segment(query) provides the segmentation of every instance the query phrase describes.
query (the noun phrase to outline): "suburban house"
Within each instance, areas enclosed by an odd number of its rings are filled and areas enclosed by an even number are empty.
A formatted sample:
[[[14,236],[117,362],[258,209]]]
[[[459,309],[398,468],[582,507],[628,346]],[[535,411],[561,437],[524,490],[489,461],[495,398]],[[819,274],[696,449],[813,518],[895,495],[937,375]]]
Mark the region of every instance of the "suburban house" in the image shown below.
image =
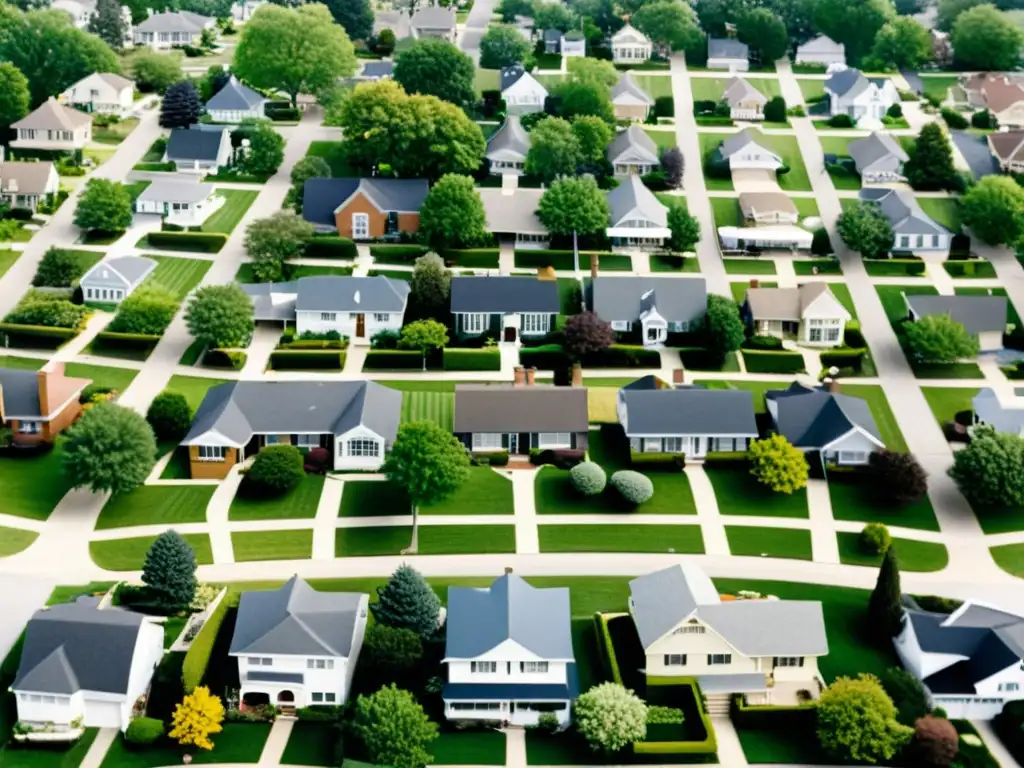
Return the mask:
[[[20,120],[12,124],[11,128],[16,132],[16,137],[10,143],[10,147],[16,149],[33,149],[55,151],[70,151],[83,149],[92,139],[92,118],[79,110],[65,106],[50,97],[46,102]]]
[[[261,119],[265,117],[265,107],[269,100],[264,96],[241,82],[232,74],[229,80],[205,105],[208,114],[214,122],[223,123],[238,123],[246,119]]]
[[[450,303],[455,332],[462,336],[478,336],[489,332],[505,341],[515,341],[522,336],[530,337],[545,336],[552,328],[561,307],[556,280],[543,280],[533,276],[455,276],[451,278]]]
[[[351,79],[358,81],[378,81],[384,79],[389,79],[393,77],[394,64],[394,60],[363,60],[360,71]]]
[[[530,141],[529,134],[522,126],[519,115],[507,115],[505,123],[493,134],[488,139],[485,153],[485,157],[489,164],[489,172],[494,175],[513,174],[518,176],[524,174],[525,160],[530,148]]]
[[[12,431],[11,440],[15,446],[33,446],[42,443],[52,443],[60,433],[74,422],[81,412],[79,397],[83,389],[91,383],[89,379],[72,378],[65,375],[64,363],[52,360],[37,371],[0,367],[0,422]]]
[[[357,341],[370,339],[381,330],[400,331],[410,290],[408,281],[379,276],[307,276],[290,283],[264,283],[242,284],[242,288],[253,300],[255,321],[293,323],[298,333],[310,332],[321,333],[335,331],[341,335]]]
[[[53,163],[49,161],[5,162],[0,151],[0,200],[13,208],[22,208],[35,211],[40,203],[48,200],[59,192],[59,176]]]
[[[585,38],[582,33],[577,30],[571,30],[565,33],[557,29],[546,29],[543,34],[545,52],[549,54],[559,54],[565,57],[582,57],[586,55],[586,47]]]
[[[826,67],[846,64],[845,48],[844,44],[836,42],[824,35],[820,35],[796,47],[795,64],[812,64]]]
[[[708,37],[706,67],[711,70],[749,71],[749,46],[735,39],[729,38],[718,38]]]
[[[845,325],[852,319],[851,314],[834,296],[825,282],[810,282],[797,287],[780,288],[751,286],[747,291],[741,309],[741,316],[757,335],[766,335],[784,339],[793,339],[799,344],[817,347],[835,347],[843,345]]]
[[[369,381],[309,381],[232,381],[210,388],[194,416],[190,430],[182,442],[188,451],[190,475],[193,479],[224,479],[234,465],[254,455],[267,445],[292,444],[303,450],[322,446],[331,452],[333,470],[378,470],[396,437],[401,411],[402,393]]]
[[[752,392],[741,390],[711,390],[698,386],[672,387],[654,376],[645,376],[620,389],[617,396],[617,415],[633,454],[665,453],[682,455],[688,460],[703,460],[709,452],[726,452],[747,451],[750,441],[758,438]]]
[[[456,32],[456,8],[437,5],[427,5],[419,8],[411,17],[409,24],[412,37],[417,38],[437,38],[455,42]]]
[[[961,77],[960,85],[966,96],[968,106],[977,110],[986,109],[994,115],[1002,127],[1015,129],[1024,128],[1024,86],[1017,79],[1005,74],[980,73]]]
[[[611,163],[615,176],[627,176],[633,174],[643,175],[659,169],[660,165],[658,146],[640,125],[634,123],[616,134],[607,149],[607,159]]]
[[[187,11],[154,13],[134,27],[133,41],[136,46],[148,46],[154,50],[167,49],[178,46],[198,46],[203,30],[216,28],[215,19]]]
[[[620,77],[618,81],[612,88],[610,94],[615,119],[639,121],[646,121],[655,102],[653,98],[637,84],[631,72],[626,70]]]
[[[519,115],[531,113],[542,112],[548,95],[548,90],[519,64],[514,64],[500,69],[500,86],[501,96],[505,103],[509,115]]]
[[[579,692],[571,629],[570,593],[567,587],[535,588],[517,575],[507,573],[485,588],[452,586],[448,592],[446,645],[443,663],[447,668],[447,679],[442,692],[446,719],[496,721],[518,726],[536,726],[542,712],[553,712],[564,727],[571,723],[571,704]]]
[[[800,226],[782,224],[778,225],[746,226],[718,226],[717,231],[723,250],[745,252],[751,249],[787,251],[809,250],[813,243],[813,234]]]
[[[214,185],[200,182],[197,177],[185,177],[184,179],[154,180],[138,197],[135,202],[135,212],[142,214],[156,214],[163,217],[166,223],[184,227],[201,225],[212,213],[221,208],[227,200],[221,195],[214,195]]]
[[[884,117],[891,106],[900,102],[899,94],[890,78],[867,78],[857,69],[843,69],[832,74],[825,82],[825,89],[830,115],[847,114],[856,121],[863,117],[879,120]]]
[[[219,130],[197,130],[185,128],[178,128],[170,131],[163,161],[174,163],[178,172],[199,174],[216,173],[218,168],[230,165],[232,158],[232,147],[229,129]]]
[[[895,649],[904,667],[922,683],[931,706],[943,708],[951,719],[990,720],[1000,713],[1006,703],[1024,698],[1024,670],[1021,663],[1024,653],[1024,617],[984,603],[969,600],[949,614],[922,610],[910,596],[904,596],[905,618],[901,631],[894,639]]]
[[[132,111],[134,99],[134,82],[120,75],[112,73],[93,73],[71,86],[60,95],[60,102],[86,112],[124,116]]]
[[[990,152],[998,163],[1000,170],[1011,173],[1024,173],[1024,131],[1017,131],[1002,131],[989,134],[987,140]]]
[[[589,307],[603,320],[610,323],[615,331],[628,333],[638,327],[644,346],[658,346],[665,343],[668,333],[697,330],[705,314],[707,305],[706,283],[704,279],[687,277],[675,278],[638,276],[610,277],[600,276],[591,280]]]
[[[995,390],[990,388],[982,388],[972,400],[972,407],[975,425],[988,425],[994,428],[997,432],[1020,436],[1024,436],[1024,407],[1020,407],[1019,402],[1012,406],[1004,406]]]
[[[997,351],[1003,349],[1003,336],[1006,331],[1007,321],[1007,300],[1005,296],[989,295],[904,295],[909,321],[916,321],[923,317],[944,315],[961,324],[967,332],[978,340],[981,351]]]
[[[816,601],[786,600],[771,597],[759,598],[723,599],[708,576],[695,565],[685,562],[633,579],[630,583],[629,611],[634,620],[645,657],[646,677],[695,677],[708,701],[709,714],[727,714],[731,695],[745,694],[749,704],[796,704],[803,693],[815,699],[824,687],[816,659],[829,653],[821,602]]]
[[[797,224],[799,217],[799,213],[792,199],[787,194],[781,192],[743,192],[739,194],[738,204],[745,221],[758,225],[771,224]]]
[[[872,453],[886,448],[868,405],[864,399],[839,393],[839,382],[832,380],[827,386],[810,388],[795,381],[785,390],[770,390],[765,393],[766,405],[777,432],[805,453],[818,452],[822,465],[861,466],[868,464]]]
[[[147,694],[154,671],[164,655],[164,627],[143,614],[106,606],[97,597],[79,597],[75,602],[49,606],[36,612],[27,624],[18,670],[10,689],[14,694],[19,722],[44,730],[69,731],[69,736],[85,728],[114,728],[124,731],[131,720],[136,703]]]
[[[378,36],[383,29],[388,29],[395,33],[396,40],[412,37],[410,22],[410,16],[408,12],[397,10],[387,10],[378,7],[374,9],[373,35]]]
[[[733,77],[728,83],[721,99],[730,106],[730,117],[735,120],[747,121],[764,120],[764,114],[763,110],[768,99],[742,77]]]
[[[860,199],[877,205],[891,223],[895,237],[893,250],[899,250],[919,252],[948,252],[952,233],[925,213],[912,192],[898,188],[879,188],[861,189]]]
[[[396,237],[401,233],[413,233],[418,230],[420,221],[420,208],[429,190],[428,182],[424,179],[372,178],[319,178],[307,180],[304,187],[303,217],[320,231],[328,232],[337,231],[339,235],[357,240]]]
[[[477,192],[483,204],[488,230],[500,240],[511,241],[516,249],[543,249],[549,247],[550,233],[536,214],[544,189],[518,187],[518,175],[506,174],[502,177],[502,188],[478,187]]]
[[[759,129],[748,127],[724,140],[714,154],[712,159],[728,163],[730,170],[764,170],[775,171],[782,167],[784,163],[780,156],[763,145],[764,136]]]
[[[639,175],[631,174],[622,180],[619,186],[607,192],[606,197],[610,211],[610,225],[606,231],[613,247],[628,248],[660,248],[671,234],[668,224],[668,210],[642,182]]]
[[[365,593],[317,591],[296,575],[276,591],[243,591],[237,610],[237,618],[228,653],[237,660],[241,703],[254,707],[269,704],[287,711],[310,706],[339,706],[346,703],[366,630],[369,595]]]
[[[97,0],[54,0],[48,8],[65,11],[71,18],[73,25],[79,29],[86,30],[97,12]],[[132,34],[132,22],[131,9],[121,4],[120,8],[124,26],[124,32],[123,47],[127,48],[131,46]]]
[[[154,259],[142,256],[121,256],[102,260],[91,267],[80,279],[80,287],[84,301],[115,304],[119,303],[133,292],[157,268],[157,263]]]
[[[650,39],[631,25],[627,23],[609,38],[614,63],[621,64],[641,63],[650,59],[653,47]]]
[[[848,142],[847,150],[863,183],[881,183],[904,182],[903,168],[909,157],[897,139],[888,133],[874,132],[868,136]]]

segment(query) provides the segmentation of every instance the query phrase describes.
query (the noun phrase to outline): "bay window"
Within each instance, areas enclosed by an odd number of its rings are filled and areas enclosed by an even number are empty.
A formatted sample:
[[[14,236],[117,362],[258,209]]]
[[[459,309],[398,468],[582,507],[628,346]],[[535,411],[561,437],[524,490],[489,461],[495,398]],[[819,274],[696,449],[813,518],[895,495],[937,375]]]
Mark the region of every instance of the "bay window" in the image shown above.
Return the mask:
[[[372,439],[362,438],[354,438],[347,441],[347,448],[348,456],[353,457],[379,457],[380,453],[380,445],[378,441]]]

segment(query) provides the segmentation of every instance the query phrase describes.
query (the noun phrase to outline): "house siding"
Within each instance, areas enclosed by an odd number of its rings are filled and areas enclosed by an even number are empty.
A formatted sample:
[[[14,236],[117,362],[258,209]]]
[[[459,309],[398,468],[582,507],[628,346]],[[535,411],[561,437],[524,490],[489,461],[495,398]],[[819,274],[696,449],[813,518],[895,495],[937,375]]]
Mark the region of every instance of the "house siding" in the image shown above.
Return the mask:
[[[59,434],[71,425],[81,413],[81,404],[75,399],[48,421],[41,421],[40,430],[38,434],[19,434],[21,420],[13,419],[7,422],[13,433],[12,441],[15,445],[26,446],[32,446],[54,442]],[[30,419],[24,421],[34,421]]]
[[[353,215],[360,213],[368,215],[369,224],[368,238],[380,238],[385,236],[388,216],[388,212],[379,210],[362,192],[357,192],[335,215],[336,228],[340,236],[353,238]],[[420,220],[419,213],[398,213],[398,230],[403,232],[412,233],[418,231]]]
[[[188,447],[190,471],[191,479],[225,479],[238,459],[238,448],[226,448],[224,460],[218,461],[199,460],[199,446],[192,445]]]

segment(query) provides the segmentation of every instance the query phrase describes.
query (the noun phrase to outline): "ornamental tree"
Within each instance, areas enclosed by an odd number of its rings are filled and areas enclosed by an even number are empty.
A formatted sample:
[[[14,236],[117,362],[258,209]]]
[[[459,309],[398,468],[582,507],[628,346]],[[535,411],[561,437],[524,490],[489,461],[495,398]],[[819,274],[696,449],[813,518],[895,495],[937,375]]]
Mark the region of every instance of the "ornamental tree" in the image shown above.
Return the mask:
[[[208,686],[199,686],[191,693],[185,695],[181,703],[177,705],[172,716],[172,728],[168,736],[183,746],[211,751],[214,746],[210,736],[223,731],[224,708],[220,698],[211,694]]]
[[[777,493],[791,494],[807,486],[809,467],[803,452],[796,448],[782,435],[774,434],[764,439],[752,441],[747,453],[747,458],[750,463],[750,473],[761,483]]]
[[[107,327],[108,331],[119,333],[142,334],[156,336],[162,334],[170,324],[179,307],[176,295],[157,285],[141,286],[122,301],[113,320]]]
[[[869,598],[868,617],[869,625],[881,644],[887,646],[892,638],[899,634],[902,627],[903,614],[899,568],[895,550],[890,547],[886,552],[881,564],[875,586]]]
[[[908,181],[915,190],[930,190],[955,189],[959,183],[959,178],[953,163],[953,151],[949,138],[938,123],[928,123],[921,129],[904,169]]]
[[[281,281],[284,277],[285,264],[291,259],[301,255],[305,248],[306,242],[314,235],[315,227],[292,211],[280,211],[266,218],[253,221],[246,229],[245,240],[246,251],[253,261],[253,275],[258,282],[270,282]]]
[[[90,408],[63,434],[62,466],[73,487],[84,487],[95,493],[108,492],[116,495],[127,493],[143,484],[155,465],[157,447],[153,433],[143,417],[133,410],[110,402],[101,402]]]
[[[522,15],[533,17],[535,30],[557,29],[564,33],[578,26],[577,16],[571,8],[561,3],[552,3],[545,0],[536,0],[530,8],[529,5]],[[502,4],[503,8],[510,4],[506,0]],[[515,21],[514,17],[506,21],[511,22]]]
[[[785,24],[777,15],[767,8],[762,7],[751,9],[740,14],[737,20],[737,38],[747,44],[760,63],[767,64],[785,56],[789,47],[789,39]]]
[[[572,125],[566,120],[556,117],[546,117],[538,122],[530,133],[530,146],[525,163],[525,173],[541,178],[545,183],[549,183],[560,177],[574,175],[582,157],[580,144]]]
[[[420,209],[420,233],[433,248],[467,248],[486,244],[491,238],[482,201],[471,177],[457,174],[445,174],[430,189]]]
[[[708,294],[703,329],[705,344],[709,354],[719,365],[724,363],[728,354],[740,348],[745,338],[745,328],[740,315],[738,302],[716,294]]]
[[[202,106],[199,93],[192,79],[186,79],[170,86],[167,90],[161,103],[160,126],[167,129],[185,128],[197,123],[202,112]]]
[[[81,278],[85,271],[83,263],[71,251],[50,247],[40,261],[32,281],[33,287],[70,287]]]
[[[858,201],[849,207],[843,209],[836,221],[836,229],[845,244],[852,250],[867,258],[885,258],[893,246],[894,236],[892,225],[875,204]]]
[[[16,122],[28,114],[30,99],[28,79],[12,64],[4,61],[0,66],[0,131],[6,132],[12,123]]]
[[[194,293],[185,312],[185,320],[190,333],[195,338],[214,348],[245,346],[254,331],[252,299],[236,284],[232,284],[203,286]]]
[[[909,16],[902,16],[886,22],[876,36],[871,55],[884,67],[898,69],[917,69],[933,59],[933,52],[930,32],[915,19]]]
[[[479,44],[480,50],[480,60],[479,67],[487,69],[500,69],[520,62],[530,53],[531,48],[530,44],[517,28],[502,24],[500,25],[491,25],[481,39]]]
[[[572,132],[578,143],[581,162],[588,163],[600,163],[605,157],[608,146],[614,135],[612,128],[601,118],[591,115],[577,115],[572,120]]]
[[[701,236],[700,224],[698,219],[690,214],[684,204],[678,204],[670,207],[668,213],[668,225],[671,233],[668,244],[670,249],[677,252],[686,252],[693,251]]]
[[[890,761],[909,740],[913,732],[911,728],[901,725],[896,719],[895,707],[875,676],[862,674],[855,678],[840,677],[822,692],[817,707],[817,734],[820,745],[829,756],[840,762],[861,762],[874,763]]]
[[[587,741],[593,751],[611,755],[620,751],[634,742],[644,740],[647,732],[647,705],[632,691],[614,682],[606,682],[595,686],[579,696],[574,705],[575,724],[578,731]]]
[[[410,284],[410,307],[416,317],[430,318],[447,320],[449,309],[451,274],[439,256],[431,253],[420,257],[415,261]]]
[[[429,95],[463,108],[472,105],[476,99],[474,84],[475,67],[472,59],[448,40],[423,38],[418,40],[396,57],[393,76],[396,83],[402,86],[407,93]]]
[[[121,183],[101,178],[93,178],[88,181],[76,207],[74,219],[74,224],[84,230],[95,230],[103,232],[118,232],[126,230],[132,224],[132,198],[126,187]]]
[[[438,630],[441,605],[440,600],[431,587],[419,572],[411,566],[403,564],[396,569],[384,586],[377,588],[378,601],[369,606],[377,624],[391,628],[411,631],[424,639],[432,637]]]
[[[927,473],[912,454],[884,450],[871,453],[870,461],[872,475],[871,484],[877,498],[884,503],[908,504],[923,497],[927,491]]]
[[[420,635],[412,630],[375,623],[367,629],[360,656],[359,671],[362,677],[361,684],[366,689],[375,690],[385,685],[394,684],[405,685],[415,676],[423,658],[423,644]]]
[[[402,328],[399,343],[400,348],[420,351],[422,356],[423,370],[426,371],[426,358],[428,353],[434,350],[442,349],[449,341],[447,327],[441,322],[431,319],[424,319],[415,321],[406,325]]]
[[[600,352],[606,349],[614,342],[615,334],[610,323],[603,320],[594,312],[586,311],[569,317],[566,321],[564,329],[565,339],[565,349],[574,360],[580,360],[586,355]]]
[[[277,171],[284,159],[284,139],[268,121],[259,121],[253,128],[246,133],[246,138],[250,141],[248,148],[242,155],[238,162],[239,169],[246,173],[261,176],[269,176]]]
[[[608,225],[610,210],[605,196],[591,176],[579,178],[564,178],[554,182],[542,195],[537,212],[538,217],[552,234],[569,235],[575,232],[581,236],[603,231]]]
[[[453,434],[431,421],[420,421],[403,424],[381,470],[394,485],[404,488],[410,499],[415,524],[420,506],[436,504],[454,493],[468,478],[469,458],[463,445]]]
[[[146,49],[133,56],[131,67],[132,75],[140,91],[147,92],[163,93],[174,84],[182,80],[183,75],[180,60],[176,57]]]
[[[155,396],[146,413],[146,419],[158,441],[167,441],[180,442],[186,435],[191,425],[192,413],[187,399],[184,394],[167,389]]]
[[[374,15],[370,0],[326,0],[325,4],[336,22],[344,28],[346,34],[350,40],[367,40],[373,33]]]
[[[976,508],[996,509],[1024,504],[1024,472],[1020,471],[1024,463],[1024,439],[1015,435],[996,432],[991,426],[977,426],[972,431],[971,440],[965,448],[953,453],[953,464],[947,472],[963,494]]]
[[[968,190],[960,200],[961,214],[964,224],[970,228],[972,234],[989,244],[1015,245],[1024,235],[1024,190],[1011,176],[985,176]]]
[[[929,363],[952,363],[964,358],[974,357],[979,351],[979,340],[967,332],[963,324],[946,315],[929,315],[912,322],[904,323],[903,328],[907,349],[916,360]]]
[[[152,601],[169,612],[176,612],[188,608],[195,595],[197,584],[195,573],[197,565],[193,547],[179,534],[173,530],[167,530],[157,536],[146,555],[142,572],[142,581],[146,586]]]
[[[116,0],[97,0],[95,13],[90,19],[86,28],[88,32],[95,35],[105,42],[111,49],[120,50],[124,45],[126,33],[126,25],[121,10],[121,4]]]
[[[434,760],[428,746],[438,737],[438,725],[429,720],[423,709],[410,692],[399,689],[392,684],[368,696],[360,695],[356,702],[352,728],[359,737],[374,764],[392,766],[396,768],[421,768]]]
[[[987,4],[969,9],[958,16],[954,24],[950,38],[957,64],[965,68],[986,71],[996,71],[1012,69],[1016,66],[1024,40],[1024,35],[1015,23],[993,5]]]
[[[952,766],[957,757],[959,745],[959,734],[953,724],[947,719],[930,715],[925,715],[914,724],[913,743],[913,750],[927,766]]]
[[[295,445],[271,445],[260,450],[245,476],[245,483],[251,493],[256,496],[280,496],[294,489],[305,479],[303,455]]]

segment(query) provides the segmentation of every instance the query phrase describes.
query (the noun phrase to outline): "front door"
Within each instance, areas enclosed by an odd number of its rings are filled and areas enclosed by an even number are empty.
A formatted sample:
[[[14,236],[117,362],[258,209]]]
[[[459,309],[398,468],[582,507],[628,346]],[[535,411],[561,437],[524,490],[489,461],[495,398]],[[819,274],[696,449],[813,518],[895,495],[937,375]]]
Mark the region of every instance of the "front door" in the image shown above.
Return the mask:
[[[356,334],[355,334],[357,338],[365,338],[365,315],[361,313],[356,315]]]
[[[516,329],[513,327],[507,327],[504,331],[504,342],[516,342]]]

